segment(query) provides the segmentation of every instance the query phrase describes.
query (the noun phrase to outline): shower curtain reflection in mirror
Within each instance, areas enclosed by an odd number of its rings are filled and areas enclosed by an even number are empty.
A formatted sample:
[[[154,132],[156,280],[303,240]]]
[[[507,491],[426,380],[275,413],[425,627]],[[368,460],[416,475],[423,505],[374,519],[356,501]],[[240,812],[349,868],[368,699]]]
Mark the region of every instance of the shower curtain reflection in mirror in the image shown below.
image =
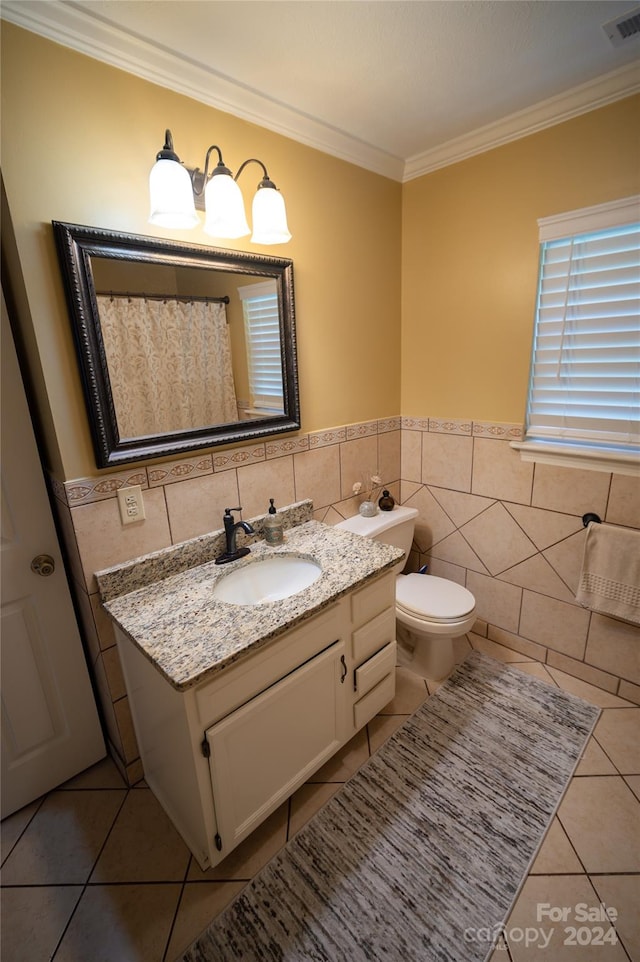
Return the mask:
[[[239,421],[231,358],[231,347],[224,303],[206,300],[161,298],[109,294],[97,296],[100,323],[120,439],[162,434]]]

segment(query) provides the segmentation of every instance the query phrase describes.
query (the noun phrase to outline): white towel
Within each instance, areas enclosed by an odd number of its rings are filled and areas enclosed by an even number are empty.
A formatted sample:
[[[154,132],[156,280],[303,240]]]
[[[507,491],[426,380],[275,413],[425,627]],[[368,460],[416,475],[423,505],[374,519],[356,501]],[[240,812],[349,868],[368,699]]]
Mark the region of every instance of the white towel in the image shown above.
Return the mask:
[[[632,623],[640,625],[640,531],[633,529],[591,522],[588,527],[581,574],[576,599],[585,607]]]

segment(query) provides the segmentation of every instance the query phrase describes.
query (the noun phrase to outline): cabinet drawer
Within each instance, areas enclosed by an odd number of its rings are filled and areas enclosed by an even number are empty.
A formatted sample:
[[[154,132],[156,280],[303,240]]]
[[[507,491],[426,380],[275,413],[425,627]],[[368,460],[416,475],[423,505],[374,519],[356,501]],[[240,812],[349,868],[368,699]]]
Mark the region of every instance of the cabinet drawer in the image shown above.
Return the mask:
[[[282,636],[274,643],[255,653],[250,653],[246,659],[226,669],[215,679],[196,689],[195,700],[200,724],[206,728],[273,684],[343,636],[342,607],[335,605]]]
[[[367,694],[354,705],[354,722],[356,729],[360,729],[383,707],[394,697],[395,691],[395,671],[392,671],[384,678]]]
[[[394,640],[354,671],[355,691],[362,696],[368,692],[384,677],[395,669],[396,657],[396,644]]]
[[[366,623],[386,608],[395,608],[395,574],[390,573],[354,593],[351,600],[352,606],[352,621],[356,627]]]
[[[389,642],[395,639],[395,607],[382,612],[362,627],[353,632],[352,639],[353,658],[356,663],[362,662]]]

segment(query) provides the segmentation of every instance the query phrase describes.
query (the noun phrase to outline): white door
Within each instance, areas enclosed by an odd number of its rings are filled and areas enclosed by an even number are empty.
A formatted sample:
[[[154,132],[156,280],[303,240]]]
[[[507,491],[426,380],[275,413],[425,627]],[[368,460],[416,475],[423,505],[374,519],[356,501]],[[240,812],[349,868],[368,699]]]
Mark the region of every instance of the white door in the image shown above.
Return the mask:
[[[7,816],[105,756],[105,748],[37,450],[3,294],[2,299],[1,398],[1,533],[0,537],[1,597],[0,685],[2,733],[2,755],[1,816]],[[31,569],[32,559],[45,555],[39,566],[40,574]]]

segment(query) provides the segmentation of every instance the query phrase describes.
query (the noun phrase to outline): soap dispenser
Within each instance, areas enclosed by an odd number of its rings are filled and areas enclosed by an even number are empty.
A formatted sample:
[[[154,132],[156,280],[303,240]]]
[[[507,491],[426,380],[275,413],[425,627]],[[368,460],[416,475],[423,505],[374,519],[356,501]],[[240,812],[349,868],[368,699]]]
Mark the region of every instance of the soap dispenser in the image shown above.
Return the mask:
[[[283,518],[277,512],[273,498],[271,498],[267,515],[264,522],[265,542],[270,545],[281,545],[284,541]]]

